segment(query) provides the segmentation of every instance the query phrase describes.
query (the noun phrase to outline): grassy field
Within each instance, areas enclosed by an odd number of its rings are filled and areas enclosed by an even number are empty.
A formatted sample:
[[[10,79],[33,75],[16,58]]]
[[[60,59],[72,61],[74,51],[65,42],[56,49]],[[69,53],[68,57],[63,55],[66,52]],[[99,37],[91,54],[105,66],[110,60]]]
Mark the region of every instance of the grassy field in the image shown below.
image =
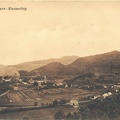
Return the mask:
[[[12,120],[23,120],[26,116],[28,119],[29,120],[54,120],[54,114],[60,110],[64,111],[67,115],[68,112],[74,113],[72,112],[78,111],[78,109],[74,109],[73,107],[64,106],[60,107],[62,106],[58,107],[52,108],[47,108],[35,110],[33,110],[18,112],[10,113],[0,114],[0,120],[2,119],[5,120],[9,120],[7,119]]]

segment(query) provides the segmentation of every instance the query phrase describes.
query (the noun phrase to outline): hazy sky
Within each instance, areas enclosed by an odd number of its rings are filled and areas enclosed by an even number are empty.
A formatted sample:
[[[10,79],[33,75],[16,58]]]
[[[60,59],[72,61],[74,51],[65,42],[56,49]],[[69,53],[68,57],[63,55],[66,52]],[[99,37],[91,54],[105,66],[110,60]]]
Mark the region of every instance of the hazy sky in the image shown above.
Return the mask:
[[[102,53],[114,50],[120,50],[120,2],[27,2],[23,3],[19,2],[0,2],[0,8],[6,7],[27,7],[27,11],[20,10],[16,11],[0,10],[0,64],[4,64],[6,65],[11,64],[15,64],[23,62],[50,58],[56,57],[60,57],[70,55],[87,56],[89,55]]]

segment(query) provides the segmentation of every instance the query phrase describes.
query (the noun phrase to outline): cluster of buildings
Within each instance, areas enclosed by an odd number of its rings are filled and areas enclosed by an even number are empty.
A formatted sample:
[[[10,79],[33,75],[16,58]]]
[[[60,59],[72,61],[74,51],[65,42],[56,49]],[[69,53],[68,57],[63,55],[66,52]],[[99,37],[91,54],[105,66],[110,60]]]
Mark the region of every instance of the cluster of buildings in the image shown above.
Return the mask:
[[[110,96],[114,94],[111,92],[107,92],[101,95],[90,96],[91,101],[92,100],[96,100],[95,99],[101,100],[105,99]]]
[[[73,98],[66,104],[69,105],[70,105],[74,107],[74,108],[78,108],[81,103],[92,102],[90,101],[98,100],[102,101],[108,97],[112,96],[114,94],[111,92],[107,92],[101,95],[98,95],[88,96],[88,99],[86,99],[82,101],[81,101],[77,98]]]

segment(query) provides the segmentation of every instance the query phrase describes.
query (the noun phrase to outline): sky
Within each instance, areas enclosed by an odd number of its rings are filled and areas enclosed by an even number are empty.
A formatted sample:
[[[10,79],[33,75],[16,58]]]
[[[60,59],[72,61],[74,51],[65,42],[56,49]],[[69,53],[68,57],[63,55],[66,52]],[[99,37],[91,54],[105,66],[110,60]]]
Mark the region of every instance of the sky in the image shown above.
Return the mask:
[[[4,8],[12,7],[16,8],[23,7],[27,7],[27,11],[21,10],[0,10],[0,64],[11,65],[29,61],[40,60],[42,59],[55,58],[66,56],[76,55],[81,57],[86,56],[98,54],[108,52],[115,50],[120,50],[120,2],[0,2],[0,8],[6,7]]]

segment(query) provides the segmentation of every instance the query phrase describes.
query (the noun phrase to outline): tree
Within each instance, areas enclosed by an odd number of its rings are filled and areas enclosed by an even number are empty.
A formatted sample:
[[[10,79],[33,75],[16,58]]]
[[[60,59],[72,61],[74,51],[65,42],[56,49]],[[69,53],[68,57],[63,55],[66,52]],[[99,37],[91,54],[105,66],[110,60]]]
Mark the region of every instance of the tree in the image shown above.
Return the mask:
[[[57,111],[59,112],[55,113],[54,120],[64,120],[65,118],[65,113],[62,111]]]
[[[67,116],[66,114],[66,119],[68,120],[72,120],[73,118],[72,114],[69,112]]]
[[[34,106],[37,106],[38,104],[38,102],[34,102]]]
[[[24,117],[24,118],[21,119],[23,120],[29,120],[28,117]]]
[[[73,119],[74,120],[79,120],[80,119],[80,115],[76,112],[74,112]]]
[[[68,102],[65,100],[61,100],[60,99],[59,104],[66,104]]]
[[[33,86],[34,84],[34,86],[38,86],[38,82],[34,82]]]
[[[53,102],[53,106],[58,106],[58,100],[56,98]]]
[[[43,102],[41,106],[44,107],[44,103]]]

